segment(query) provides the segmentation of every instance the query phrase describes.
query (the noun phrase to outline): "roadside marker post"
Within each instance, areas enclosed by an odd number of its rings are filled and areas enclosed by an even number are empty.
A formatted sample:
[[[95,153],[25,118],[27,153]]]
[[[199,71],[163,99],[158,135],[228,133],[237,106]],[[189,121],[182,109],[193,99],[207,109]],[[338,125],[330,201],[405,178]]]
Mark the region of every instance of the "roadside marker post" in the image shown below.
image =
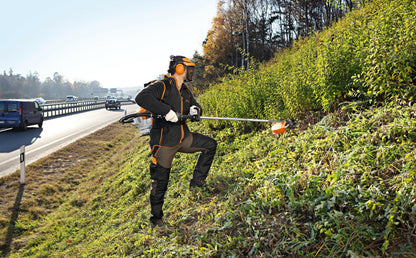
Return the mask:
[[[20,182],[21,184],[25,184],[25,145],[22,145],[20,148]]]

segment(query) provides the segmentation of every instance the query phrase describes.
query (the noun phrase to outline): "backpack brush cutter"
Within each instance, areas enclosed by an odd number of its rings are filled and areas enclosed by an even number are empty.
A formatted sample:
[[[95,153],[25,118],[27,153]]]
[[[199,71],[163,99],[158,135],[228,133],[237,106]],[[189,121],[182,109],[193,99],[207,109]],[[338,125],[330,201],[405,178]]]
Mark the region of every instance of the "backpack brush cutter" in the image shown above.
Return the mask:
[[[177,114],[178,119],[191,119],[191,121],[199,121],[200,119],[217,120],[237,121],[252,122],[273,123],[271,128],[273,133],[277,135],[285,132],[287,128],[292,128],[296,125],[296,121],[292,120],[271,120],[261,119],[241,118],[219,117],[213,117],[194,115],[185,115]],[[121,118],[119,122],[124,124],[126,123],[130,123],[137,126],[142,136],[149,135],[152,124],[152,117],[164,117],[153,114],[149,112],[142,112],[140,113],[135,113],[127,115]]]

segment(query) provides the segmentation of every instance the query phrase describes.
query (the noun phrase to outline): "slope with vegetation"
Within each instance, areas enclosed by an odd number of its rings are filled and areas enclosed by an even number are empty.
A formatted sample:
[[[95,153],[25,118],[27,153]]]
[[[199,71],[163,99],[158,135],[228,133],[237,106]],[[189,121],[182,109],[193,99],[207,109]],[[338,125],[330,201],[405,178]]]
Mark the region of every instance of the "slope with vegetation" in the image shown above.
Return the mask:
[[[249,116],[262,118],[295,116],[309,110],[335,110],[339,103],[346,101],[360,101],[371,104],[375,102],[397,100],[412,101],[416,93],[415,85],[416,71],[416,18],[416,3],[411,0],[390,1],[386,0],[377,0],[363,8],[347,14],[345,18],[326,30],[297,41],[291,49],[281,52],[270,62],[257,68],[253,67],[247,71],[240,71],[241,75],[228,77],[221,83],[210,88],[201,98],[201,102],[214,114],[220,116]]]
[[[85,177],[52,211],[32,217],[23,211],[16,222],[15,238],[10,250],[10,257],[39,256],[75,256],[79,257],[106,256],[236,257],[320,256],[414,256],[416,252],[416,107],[413,103],[416,75],[415,63],[416,55],[414,26],[416,10],[414,0],[376,0],[362,9],[352,12],[331,28],[301,41],[291,49],[279,54],[272,62],[227,78],[199,98],[209,115],[267,118],[301,117],[299,128],[277,136],[255,124],[243,133],[241,123],[219,124],[191,124],[192,129],[212,136],[219,142],[218,149],[209,177],[207,189],[188,190],[189,181],[197,154],[178,154],[174,162],[165,203],[165,217],[167,225],[152,229],[148,222],[150,177],[148,173],[149,156],[147,140],[132,131],[131,140],[116,148],[123,150],[121,155],[108,155],[92,168],[82,167]]]
[[[207,256],[266,256],[270,257],[294,255],[325,257],[347,255],[365,256],[384,255],[416,255],[415,219],[416,183],[416,106],[408,107],[383,107],[362,111],[349,107],[338,113],[329,114],[305,131],[292,131],[278,137],[274,136],[267,130],[241,134],[233,128],[208,133],[201,127],[192,128],[210,134],[219,141],[219,149],[209,177],[207,189],[188,191],[188,185],[196,155],[182,154],[175,160],[165,204],[166,226],[152,229],[148,222],[149,208],[148,196],[150,185],[148,170],[149,159],[147,141],[135,132],[131,141],[119,147],[123,155],[110,155],[92,168],[83,165],[81,170],[88,175],[67,197],[59,200],[60,204],[56,210],[43,216],[28,208],[29,212],[21,211],[16,227],[19,234],[14,243],[10,257],[79,256],[143,256],[147,257],[162,256],[184,257]],[[119,149],[112,149],[111,154]]]

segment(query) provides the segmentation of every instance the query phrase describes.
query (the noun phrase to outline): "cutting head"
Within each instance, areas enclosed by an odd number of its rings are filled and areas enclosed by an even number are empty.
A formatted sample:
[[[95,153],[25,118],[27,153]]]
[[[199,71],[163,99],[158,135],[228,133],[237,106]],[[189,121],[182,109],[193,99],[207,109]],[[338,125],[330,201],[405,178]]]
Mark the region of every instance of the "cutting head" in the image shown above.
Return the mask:
[[[286,132],[286,123],[287,125],[286,121],[281,121],[283,122],[277,122],[272,125],[272,130],[273,134],[281,134],[285,132]]]

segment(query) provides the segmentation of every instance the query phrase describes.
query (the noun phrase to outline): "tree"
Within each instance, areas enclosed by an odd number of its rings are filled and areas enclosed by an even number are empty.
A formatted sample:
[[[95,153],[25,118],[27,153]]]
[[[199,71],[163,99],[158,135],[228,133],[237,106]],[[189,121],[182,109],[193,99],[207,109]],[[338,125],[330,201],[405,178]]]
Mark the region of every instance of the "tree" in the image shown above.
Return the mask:
[[[224,9],[223,10],[224,1],[219,1],[217,8],[217,16],[213,19],[213,23],[212,27],[208,32],[207,37],[203,45],[203,51],[205,59],[205,66],[204,71],[205,77],[210,79],[219,77],[224,75],[224,66],[231,66],[233,63],[233,55],[234,43],[233,31],[229,30],[235,25],[232,22],[232,13],[228,12]]]
[[[212,28],[208,31],[206,39],[203,44],[203,55],[197,59],[204,61],[204,78],[210,79],[221,77],[226,73],[235,73],[238,68],[246,69],[250,64],[250,59],[254,58],[260,61],[266,61],[273,57],[274,53],[284,48],[290,47],[297,38],[307,36],[313,32],[321,30],[330,25],[358,5],[364,4],[365,0],[219,0],[217,7],[217,13],[213,20]]]
[[[86,82],[76,82],[72,83],[64,79],[63,76],[56,72],[53,75],[53,79],[48,76],[44,82],[40,82],[39,76],[37,72],[30,72],[25,78],[19,74],[13,74],[13,70],[10,68],[8,75],[5,70],[1,76],[0,74],[0,98],[31,98],[42,97],[52,99],[56,99],[63,98],[67,95],[75,95],[83,97],[90,97],[93,92],[103,92],[103,89],[98,81]]]
[[[40,96],[41,83],[37,72],[33,73],[28,73],[30,74],[26,76],[27,84],[27,90],[30,94],[31,96],[36,97],[42,97],[44,96]]]

